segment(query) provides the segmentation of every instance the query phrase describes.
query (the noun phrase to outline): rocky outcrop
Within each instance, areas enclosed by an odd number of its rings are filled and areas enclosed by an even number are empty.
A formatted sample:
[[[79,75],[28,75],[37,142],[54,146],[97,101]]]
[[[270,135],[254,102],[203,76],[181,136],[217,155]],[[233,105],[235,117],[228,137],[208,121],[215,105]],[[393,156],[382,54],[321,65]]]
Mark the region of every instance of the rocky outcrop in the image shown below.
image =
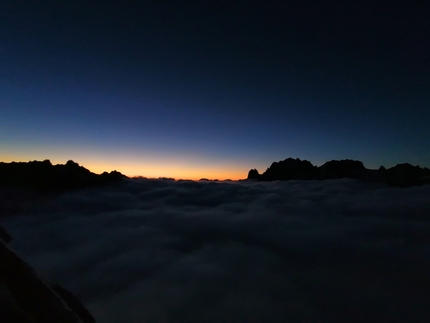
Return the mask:
[[[418,166],[413,166],[407,163],[399,164],[393,167],[386,170],[382,171],[384,180],[387,183],[392,186],[405,187],[426,184],[430,183],[430,170],[427,168],[422,168]]]
[[[74,295],[69,291],[57,284],[51,283],[51,288],[65,301],[72,311],[78,315],[84,323],[95,323],[95,320],[91,313],[87,310],[75,295]]]
[[[4,243],[9,243],[11,241],[11,237],[8,233],[4,228],[0,226],[0,240],[3,240]]]
[[[251,169],[248,173],[248,175],[247,179],[259,179],[260,177],[260,176],[259,172],[255,169]]]
[[[36,273],[37,272],[7,246],[7,242],[11,236],[4,240],[6,231],[1,229],[2,234],[0,240],[0,322],[5,323],[92,323],[96,321],[77,298],[71,293],[60,286],[52,284]]]
[[[358,179],[364,177],[364,173],[366,172],[366,169],[361,161],[351,160],[347,159],[345,160],[334,160],[327,162],[318,168],[318,177],[321,179],[329,179],[352,178]]]
[[[4,163],[0,161],[0,186],[7,187],[31,189],[39,191],[48,191],[59,192],[90,187],[101,186],[108,185],[119,181],[126,177],[117,171],[113,171],[109,173],[105,172],[100,175],[90,172],[89,170],[70,160],[64,165],[52,165],[48,159],[44,161],[18,162]]]
[[[267,180],[298,180],[311,179],[315,178],[316,174],[317,168],[308,161],[297,159],[289,158],[282,161],[272,163],[272,165],[261,175],[260,179]]]
[[[289,158],[282,161],[274,162],[261,176],[256,169],[251,169],[248,174],[248,179],[265,181],[282,180],[318,180],[348,178],[356,179],[368,182],[384,182],[391,186],[400,187],[407,187],[417,185],[430,184],[430,170],[427,168],[422,168],[418,166],[413,166],[409,164],[399,164],[394,167],[387,169],[382,166],[377,170],[366,169],[361,161],[347,159],[343,160],[335,160],[329,161],[319,167],[314,166],[307,160]]]

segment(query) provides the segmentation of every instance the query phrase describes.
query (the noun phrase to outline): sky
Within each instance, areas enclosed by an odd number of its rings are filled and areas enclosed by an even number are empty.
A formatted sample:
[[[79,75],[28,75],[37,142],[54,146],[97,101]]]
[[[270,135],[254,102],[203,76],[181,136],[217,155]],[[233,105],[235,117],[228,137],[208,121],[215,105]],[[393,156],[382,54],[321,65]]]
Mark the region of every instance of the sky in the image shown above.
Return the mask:
[[[428,272],[430,261],[429,185],[401,189],[349,180],[266,182],[217,182],[127,179],[115,186],[70,192],[46,200],[22,197],[17,202],[20,212],[16,216],[1,217],[1,224],[13,238],[9,246],[43,277],[66,288],[78,297],[94,316],[97,323],[222,322],[297,322],[352,323],[401,322],[422,323],[429,317],[430,279]]]
[[[359,159],[369,168],[390,167],[403,162],[430,167],[430,61],[430,38],[429,9],[425,2],[391,1],[389,6],[383,1],[326,1],[317,3],[288,1],[6,1],[0,3],[0,161],[50,160],[54,163],[64,163],[70,159],[97,173],[116,169],[129,176],[234,179],[245,178],[249,169],[256,168],[262,173],[271,163],[291,157],[305,159],[318,166],[331,159]]]

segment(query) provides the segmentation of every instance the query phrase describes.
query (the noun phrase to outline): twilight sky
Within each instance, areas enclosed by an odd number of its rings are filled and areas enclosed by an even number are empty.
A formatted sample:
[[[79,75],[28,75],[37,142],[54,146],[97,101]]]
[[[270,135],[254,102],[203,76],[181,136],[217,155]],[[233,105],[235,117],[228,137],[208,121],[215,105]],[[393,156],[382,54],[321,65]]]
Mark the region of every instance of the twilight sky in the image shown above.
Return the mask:
[[[317,166],[328,160],[349,158],[362,160],[366,167],[392,166],[404,162],[430,167],[430,35],[429,10],[425,2],[391,1],[388,7],[380,1],[321,1],[317,3],[284,1],[5,1],[0,3],[0,161],[21,161],[50,159],[54,163],[64,163],[70,158],[95,172],[116,169],[129,176],[236,179],[245,178],[250,167],[264,171],[272,162],[290,157],[307,159]]]

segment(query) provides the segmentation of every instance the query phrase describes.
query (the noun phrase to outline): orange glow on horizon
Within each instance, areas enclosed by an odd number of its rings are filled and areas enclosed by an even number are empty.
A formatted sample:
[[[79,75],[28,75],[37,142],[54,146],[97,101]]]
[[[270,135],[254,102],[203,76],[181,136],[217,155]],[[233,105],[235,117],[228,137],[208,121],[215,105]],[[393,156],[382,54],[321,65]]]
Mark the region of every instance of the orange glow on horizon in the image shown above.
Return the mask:
[[[223,180],[227,179],[236,180],[247,178],[243,171],[240,172],[227,169],[222,169],[200,168],[194,169],[191,167],[168,166],[144,165],[134,165],[130,164],[126,165],[114,165],[117,167],[109,168],[104,164],[89,164],[88,166],[84,165],[80,165],[87,168],[94,173],[101,173],[104,171],[116,170],[129,177],[138,177],[157,178],[162,177],[178,179],[183,179],[198,180],[202,178]]]
[[[231,163],[221,162],[217,163],[213,161],[209,164],[199,160],[189,160],[177,158],[170,158],[167,163],[164,158],[159,160],[151,160],[149,157],[147,161],[137,157],[137,160],[127,159],[123,156],[120,159],[116,156],[102,156],[105,157],[88,155],[75,158],[63,157],[67,154],[62,153],[56,154],[46,154],[38,152],[40,154],[0,154],[0,161],[7,162],[26,162],[36,160],[40,161],[49,159],[53,165],[58,164],[64,164],[70,159],[93,172],[99,174],[105,171],[109,172],[115,170],[129,177],[135,177],[158,178],[163,177],[167,178],[197,180],[202,178],[224,180],[228,179],[237,180],[246,178],[248,169],[246,167]]]

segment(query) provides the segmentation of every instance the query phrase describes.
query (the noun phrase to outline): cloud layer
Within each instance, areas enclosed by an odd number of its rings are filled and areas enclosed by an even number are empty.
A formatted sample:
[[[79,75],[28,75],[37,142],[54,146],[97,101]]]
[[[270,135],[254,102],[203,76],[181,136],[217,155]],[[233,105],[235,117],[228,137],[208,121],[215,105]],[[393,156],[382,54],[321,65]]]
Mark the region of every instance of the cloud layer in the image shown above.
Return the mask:
[[[425,322],[430,315],[427,301],[430,297],[430,210],[430,185],[405,189],[388,188],[378,184],[366,184],[351,180],[271,182],[200,182],[140,179],[129,179],[114,187],[69,193],[39,204],[32,203],[22,216],[6,218],[1,221],[13,237],[11,246],[42,274],[74,292],[94,315],[99,323],[130,322],[382,322]]]

